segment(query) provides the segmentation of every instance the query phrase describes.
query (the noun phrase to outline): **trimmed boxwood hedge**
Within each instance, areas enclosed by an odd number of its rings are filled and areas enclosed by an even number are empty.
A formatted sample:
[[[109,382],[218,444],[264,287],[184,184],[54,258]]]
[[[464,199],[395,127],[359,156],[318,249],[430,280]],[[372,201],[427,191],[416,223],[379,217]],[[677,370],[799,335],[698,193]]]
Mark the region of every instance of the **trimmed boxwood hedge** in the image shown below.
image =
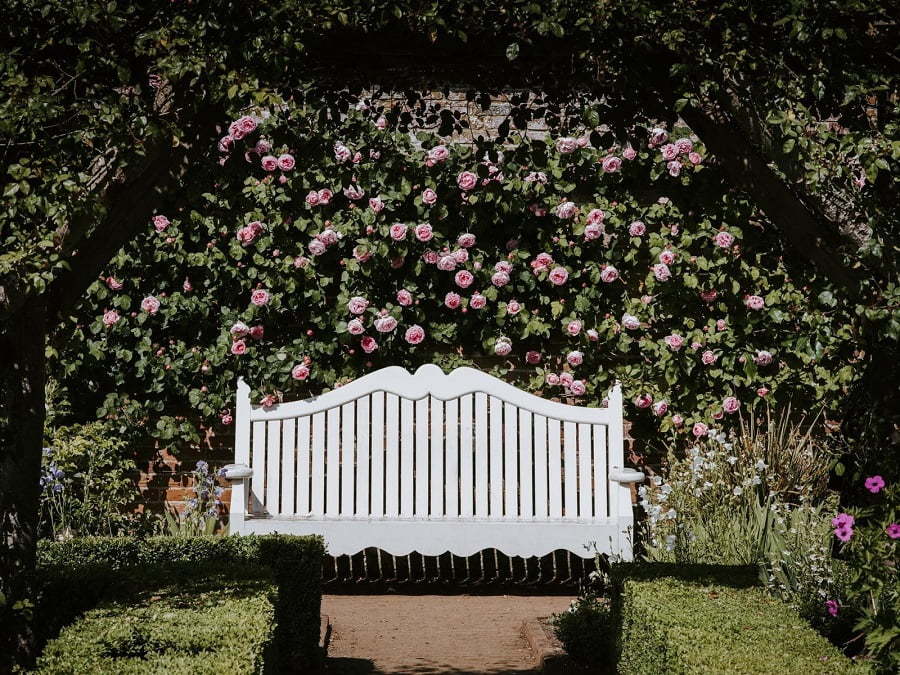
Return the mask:
[[[174,673],[258,673],[264,671],[273,636],[275,587],[269,582],[210,577],[204,581],[148,590],[135,597],[105,602],[62,630],[59,636],[47,644],[37,664],[37,672],[45,675],[71,673],[103,672],[125,674]]]
[[[623,565],[614,570],[615,599],[621,623],[618,673],[648,675],[686,673],[796,674],[811,675],[822,673],[857,673],[862,670],[817,632],[794,611],[756,585],[754,568],[701,566]]]
[[[320,537],[298,537],[282,535],[215,537],[87,538],[58,542],[42,542],[38,550],[38,570],[41,590],[35,609],[35,625],[42,629],[44,639],[49,638],[77,616],[103,602],[138,596],[145,590],[178,582],[202,583],[204,579],[213,578],[274,583],[275,593],[273,599],[275,630],[266,661],[278,672],[301,671],[317,666],[321,658],[319,643],[321,596],[321,566],[326,547]]]

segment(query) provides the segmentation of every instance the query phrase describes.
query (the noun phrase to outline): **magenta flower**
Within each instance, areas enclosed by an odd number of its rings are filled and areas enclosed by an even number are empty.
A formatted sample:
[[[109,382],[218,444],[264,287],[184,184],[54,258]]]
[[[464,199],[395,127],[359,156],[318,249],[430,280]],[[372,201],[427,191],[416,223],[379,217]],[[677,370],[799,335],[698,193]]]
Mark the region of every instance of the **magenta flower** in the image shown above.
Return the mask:
[[[404,338],[409,344],[416,345],[422,342],[425,336],[425,331],[420,325],[413,325],[406,330]]]
[[[829,615],[835,617],[838,615],[840,606],[838,601],[834,600],[827,600],[825,604],[826,609]]]
[[[883,478],[879,475],[875,475],[866,479],[864,484],[866,489],[870,491],[871,493],[876,494],[882,490],[885,486],[885,482]]]
[[[892,539],[896,539],[900,538],[900,523],[891,523],[885,530],[888,536]]]

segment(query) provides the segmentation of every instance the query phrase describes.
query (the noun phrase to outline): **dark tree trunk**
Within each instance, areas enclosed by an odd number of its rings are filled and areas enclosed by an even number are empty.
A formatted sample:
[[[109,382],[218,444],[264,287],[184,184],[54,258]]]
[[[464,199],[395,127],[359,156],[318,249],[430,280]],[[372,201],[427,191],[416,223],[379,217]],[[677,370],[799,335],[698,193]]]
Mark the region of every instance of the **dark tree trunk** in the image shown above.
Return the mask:
[[[43,303],[34,303],[22,309],[17,321],[9,322],[0,336],[0,354],[6,364],[0,371],[0,529],[2,544],[0,551],[0,591],[4,596],[0,601],[0,673],[11,666],[6,660],[28,660],[33,643],[30,624],[23,610],[12,608],[17,601],[29,599],[35,556],[39,510],[41,458],[45,416],[45,362],[46,316]]]

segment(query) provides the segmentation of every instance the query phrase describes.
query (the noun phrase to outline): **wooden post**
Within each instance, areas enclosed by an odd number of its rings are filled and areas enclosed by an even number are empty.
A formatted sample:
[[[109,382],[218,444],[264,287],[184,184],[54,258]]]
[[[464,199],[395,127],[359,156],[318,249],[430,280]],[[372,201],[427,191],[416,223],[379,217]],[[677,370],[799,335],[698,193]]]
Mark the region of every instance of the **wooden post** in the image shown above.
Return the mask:
[[[251,411],[250,394],[250,387],[239,376],[236,396],[235,419],[235,463],[250,465],[250,438],[251,424],[250,415]],[[247,498],[248,478],[232,483],[229,525],[229,533],[243,533],[246,512]]]

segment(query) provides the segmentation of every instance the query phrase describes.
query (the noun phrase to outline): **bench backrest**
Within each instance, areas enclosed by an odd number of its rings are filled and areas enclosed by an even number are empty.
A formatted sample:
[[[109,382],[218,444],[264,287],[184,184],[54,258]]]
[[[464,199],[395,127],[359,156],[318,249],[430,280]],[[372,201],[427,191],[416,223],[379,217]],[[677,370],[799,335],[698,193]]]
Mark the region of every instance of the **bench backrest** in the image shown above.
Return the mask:
[[[246,518],[379,519],[442,519],[502,521],[594,521],[631,518],[629,487],[609,479],[610,469],[623,466],[622,398],[618,384],[610,391],[605,408],[577,407],[537,397],[478,370],[462,367],[446,375],[435,365],[423,365],[413,375],[400,367],[387,367],[322,395],[305,400],[283,403],[266,409],[250,405],[248,385],[239,382],[236,416],[236,463],[249,465],[254,473],[244,484],[235,483],[232,495],[232,530]]]

